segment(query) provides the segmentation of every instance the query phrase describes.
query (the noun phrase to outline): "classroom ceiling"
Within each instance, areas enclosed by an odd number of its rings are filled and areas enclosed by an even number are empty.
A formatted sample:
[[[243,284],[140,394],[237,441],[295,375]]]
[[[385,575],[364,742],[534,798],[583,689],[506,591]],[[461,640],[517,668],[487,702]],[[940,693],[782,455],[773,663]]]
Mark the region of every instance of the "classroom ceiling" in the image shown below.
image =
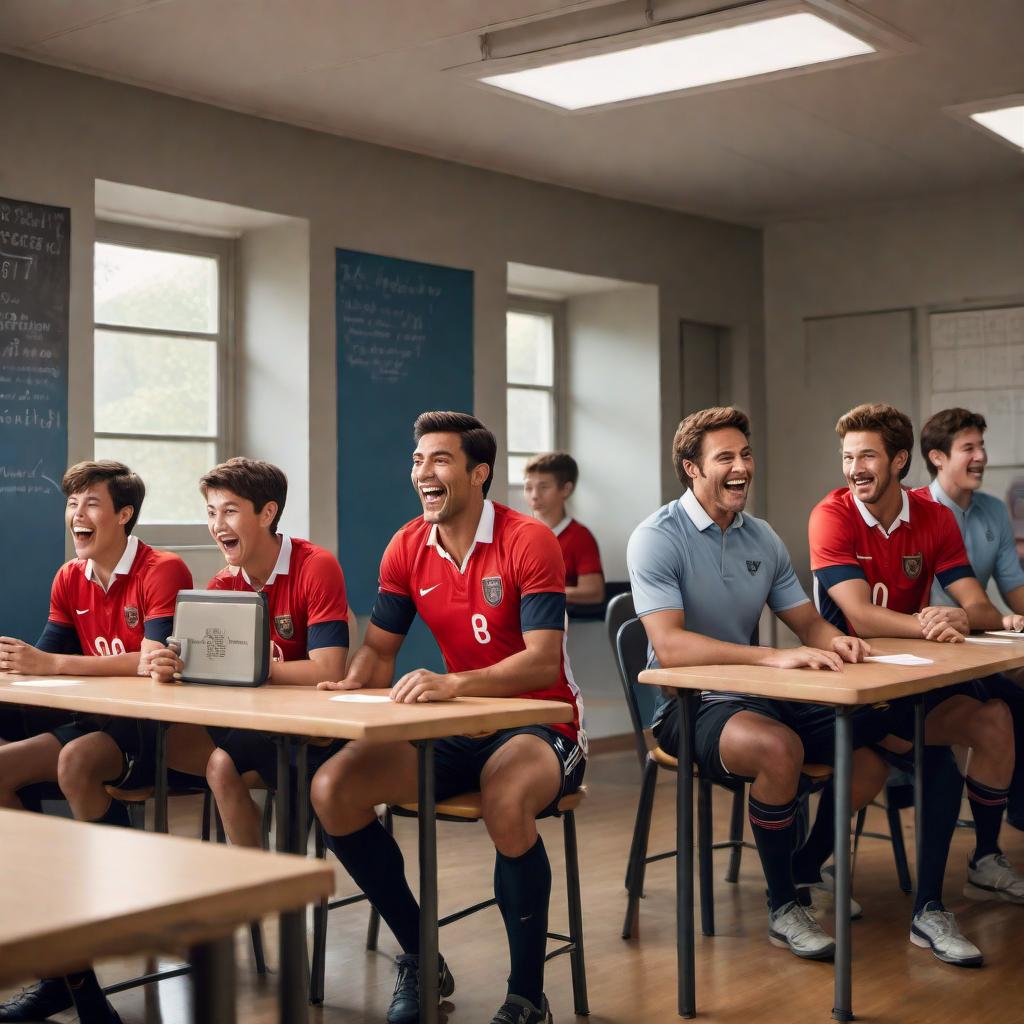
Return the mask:
[[[1022,156],[944,113],[942,108],[1024,91],[1024,2],[1020,0],[859,0],[858,6],[915,42],[910,53],[812,73],[569,117],[481,88],[443,69],[480,59],[478,35],[489,28],[598,4],[606,0],[157,0],[5,0],[0,5],[0,51],[269,118],[605,195],[752,224],[906,198],[999,187],[1022,180]]]

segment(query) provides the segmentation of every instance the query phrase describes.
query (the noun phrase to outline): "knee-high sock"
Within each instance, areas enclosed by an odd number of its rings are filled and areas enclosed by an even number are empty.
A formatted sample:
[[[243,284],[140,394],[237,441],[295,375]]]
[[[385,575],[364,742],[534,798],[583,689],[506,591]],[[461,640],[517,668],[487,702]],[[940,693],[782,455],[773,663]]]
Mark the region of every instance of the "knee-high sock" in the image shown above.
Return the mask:
[[[976,838],[976,846],[972,860],[977,860],[987,855],[1001,853],[998,840],[1008,796],[1009,789],[998,789],[986,786],[968,776],[966,781],[967,792],[975,824]]]
[[[821,792],[813,825],[803,845],[793,855],[793,877],[797,885],[819,881],[821,868],[833,852],[834,844],[834,784],[830,780],[824,787]]]
[[[924,753],[924,785],[923,802],[924,820],[921,863],[917,865],[917,889],[914,908],[915,915],[930,901],[942,902],[942,887],[949,849],[959,812],[963,782],[950,747],[926,746]]]
[[[378,911],[406,954],[419,954],[419,908],[410,890],[405,876],[404,859],[397,843],[377,820],[355,833],[343,836],[325,835],[325,842]]]
[[[522,856],[510,858],[497,851],[494,875],[495,896],[505,924],[510,952],[510,971],[507,991],[528,1000],[535,1006],[540,1006],[542,999],[551,879],[550,865],[542,839],[539,835],[534,845]]]
[[[792,870],[792,860],[796,839],[796,820],[797,802],[795,798],[786,804],[774,805],[763,803],[750,796],[748,802],[749,819],[767,883],[769,904],[773,911],[796,899]]]

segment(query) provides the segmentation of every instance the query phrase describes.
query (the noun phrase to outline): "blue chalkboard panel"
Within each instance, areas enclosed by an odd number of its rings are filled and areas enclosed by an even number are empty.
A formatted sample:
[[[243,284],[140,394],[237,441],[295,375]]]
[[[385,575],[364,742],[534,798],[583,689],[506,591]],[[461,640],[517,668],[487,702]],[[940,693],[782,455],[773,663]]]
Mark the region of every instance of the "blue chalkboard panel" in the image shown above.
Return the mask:
[[[468,271],[340,249],[336,250],[337,388],[339,557],[345,573],[350,602],[358,615],[368,614],[376,593],[380,558],[394,531],[422,510],[410,481],[413,421],[420,412],[433,409],[473,411],[473,273]],[[401,650],[398,672],[420,667],[443,669],[440,652],[418,619]]]
[[[0,633],[35,642],[46,620],[51,581],[64,559],[63,497],[59,485],[67,460],[67,395],[70,209],[0,198],[0,558],[5,584],[0,590]]]

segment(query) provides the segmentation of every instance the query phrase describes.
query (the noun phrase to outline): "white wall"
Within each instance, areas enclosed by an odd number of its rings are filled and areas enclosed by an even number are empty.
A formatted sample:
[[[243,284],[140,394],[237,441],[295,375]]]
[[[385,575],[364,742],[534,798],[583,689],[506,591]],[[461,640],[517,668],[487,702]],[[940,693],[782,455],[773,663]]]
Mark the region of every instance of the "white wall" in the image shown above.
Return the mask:
[[[310,538],[333,548],[336,541],[336,491],[334,249],[339,246],[470,269],[475,272],[475,408],[504,440],[504,336],[507,262],[518,262],[652,284],[659,288],[660,395],[658,429],[648,442],[659,449],[662,494],[676,490],[666,442],[679,418],[677,322],[684,318],[727,325],[749,341],[751,381],[760,382],[761,322],[761,240],[757,231],[545,185],[301,129],[7,57],[0,57],[0,94],[5,97],[3,120],[7,148],[0,164],[0,195],[71,207],[70,459],[89,457],[92,447],[92,246],[94,235],[94,182],[97,177],[309,220],[309,406],[298,412],[297,437],[308,434]],[[623,491],[646,485],[649,468],[624,467]],[[493,493],[500,499],[505,493],[504,467],[500,460]]]
[[[660,378],[658,296],[656,287],[638,287],[575,297],[566,302],[566,435],[568,447],[580,466],[580,480],[569,507],[598,538],[606,579],[626,580],[625,546],[633,527],[661,504],[660,461]]]

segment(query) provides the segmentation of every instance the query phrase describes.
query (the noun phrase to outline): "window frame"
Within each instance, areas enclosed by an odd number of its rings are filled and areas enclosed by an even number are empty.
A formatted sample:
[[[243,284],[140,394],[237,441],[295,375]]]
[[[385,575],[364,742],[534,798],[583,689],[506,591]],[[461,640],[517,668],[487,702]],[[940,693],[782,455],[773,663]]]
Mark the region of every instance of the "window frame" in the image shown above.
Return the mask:
[[[106,243],[126,247],[161,251],[212,258],[218,263],[218,320],[216,333],[108,324],[98,320],[93,309],[93,345],[97,331],[150,336],[191,338],[214,342],[217,347],[217,412],[216,433],[213,437],[183,434],[154,435],[126,432],[100,431],[95,428],[95,396],[92,401],[93,417],[93,444],[98,439],[195,441],[214,442],[216,464],[222,462],[233,447],[234,411],[235,317],[235,246],[233,238],[195,234],[168,229],[121,223],[97,221],[92,255],[95,261],[95,244]],[[158,522],[137,524],[133,532],[143,541],[152,545],[177,550],[206,549],[212,546],[204,515],[197,511],[198,522]],[[197,488],[196,496],[198,511],[201,501]],[[95,354],[92,368],[95,374]]]
[[[506,435],[507,429],[508,392],[514,389],[538,391],[550,393],[552,404],[552,439],[553,449],[558,450],[565,447],[564,417],[563,413],[566,361],[565,327],[566,311],[564,302],[510,294],[506,306],[506,313],[519,313],[548,316],[552,319],[552,386],[514,383],[509,380],[507,318],[506,319],[505,346],[506,365],[505,378],[506,412]],[[532,456],[538,453],[515,450],[506,442],[506,472],[509,460],[513,457]],[[524,482],[521,478],[513,480],[509,475],[508,484],[510,493],[514,487],[522,490]]]

